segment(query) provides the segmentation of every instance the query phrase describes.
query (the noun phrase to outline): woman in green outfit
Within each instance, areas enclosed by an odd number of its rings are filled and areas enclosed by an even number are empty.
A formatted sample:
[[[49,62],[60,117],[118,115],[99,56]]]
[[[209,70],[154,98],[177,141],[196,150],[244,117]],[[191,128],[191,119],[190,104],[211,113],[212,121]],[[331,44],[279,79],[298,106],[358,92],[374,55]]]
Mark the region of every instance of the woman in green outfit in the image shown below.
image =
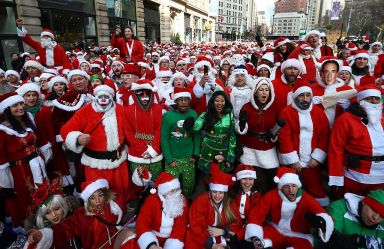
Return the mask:
[[[197,167],[203,172],[206,179],[209,178],[210,165],[213,160],[215,160],[220,163],[220,169],[223,171],[228,172],[232,170],[232,165],[235,159],[236,136],[235,131],[234,116],[232,112],[232,106],[228,97],[223,90],[219,90],[214,92],[208,103],[208,107],[207,111],[202,113],[196,121],[193,130],[196,132],[201,130],[202,138],[200,157]]]

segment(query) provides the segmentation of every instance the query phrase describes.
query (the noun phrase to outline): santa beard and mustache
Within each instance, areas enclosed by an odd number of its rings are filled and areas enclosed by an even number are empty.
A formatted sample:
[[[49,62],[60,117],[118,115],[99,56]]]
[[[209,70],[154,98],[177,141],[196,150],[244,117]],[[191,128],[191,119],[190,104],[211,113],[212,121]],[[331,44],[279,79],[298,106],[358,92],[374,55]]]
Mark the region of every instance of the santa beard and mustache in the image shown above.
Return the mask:
[[[184,198],[182,194],[181,195],[181,190],[180,190],[176,192],[175,193],[166,195],[162,201],[163,201],[163,210],[170,218],[174,218],[178,217],[182,215],[184,210],[185,204]]]
[[[56,42],[54,40],[53,42],[51,38],[41,38],[41,47],[44,48],[54,48],[56,46]]]
[[[359,102],[360,105],[363,109],[367,115],[367,117],[369,124],[374,125],[380,123],[381,123],[383,107],[383,105],[382,103],[374,104],[364,100],[363,100]]]

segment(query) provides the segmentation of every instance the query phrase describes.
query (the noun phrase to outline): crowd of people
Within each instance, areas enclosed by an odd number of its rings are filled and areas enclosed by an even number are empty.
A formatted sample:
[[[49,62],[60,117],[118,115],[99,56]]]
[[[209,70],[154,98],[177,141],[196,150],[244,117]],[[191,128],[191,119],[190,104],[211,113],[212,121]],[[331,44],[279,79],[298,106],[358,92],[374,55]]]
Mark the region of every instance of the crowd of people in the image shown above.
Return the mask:
[[[382,116],[384,57],[382,42],[372,42],[368,51],[345,39],[336,52],[326,45],[326,35],[316,30],[308,32],[302,41],[295,42],[283,37],[269,42],[258,37],[256,42],[200,43],[176,45],[172,43],[143,45],[130,27],[116,29],[112,35],[109,46],[67,51],[58,44],[52,31],[44,28],[40,41],[35,41],[24,27],[22,19],[16,19],[17,33],[22,40],[36,51],[36,56],[26,53],[14,56],[13,69],[0,70],[0,248],[86,248],[168,249],[305,248],[384,248],[384,134]]]

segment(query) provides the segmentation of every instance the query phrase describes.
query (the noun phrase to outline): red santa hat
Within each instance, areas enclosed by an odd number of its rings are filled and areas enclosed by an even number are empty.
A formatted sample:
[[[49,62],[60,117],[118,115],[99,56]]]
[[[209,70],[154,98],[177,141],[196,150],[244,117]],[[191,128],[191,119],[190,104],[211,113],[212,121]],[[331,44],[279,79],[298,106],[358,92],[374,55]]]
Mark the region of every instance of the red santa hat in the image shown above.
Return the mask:
[[[148,79],[141,79],[136,82],[137,83],[133,82],[131,88],[132,91],[145,90],[152,90],[150,91],[155,92],[157,91],[157,87],[155,87],[152,81]]]
[[[369,60],[369,55],[368,51],[364,50],[359,50],[359,52],[358,50],[354,56],[354,60],[355,60],[359,58],[365,58]]]
[[[51,78],[48,84],[48,86],[52,92],[53,87],[55,83],[64,83],[68,88],[68,80],[65,78],[61,76],[56,76],[52,78]]]
[[[49,29],[43,29],[43,32],[42,30],[40,37],[41,35],[41,39],[43,36],[49,36],[53,41],[55,38],[53,31]]]
[[[381,89],[377,86],[373,84],[368,84],[364,86],[359,88],[357,95],[356,94],[357,101],[360,101],[368,97],[376,97],[381,98],[382,93]]]
[[[123,68],[125,64],[126,63],[122,63],[124,62],[118,59],[117,59],[113,61],[111,65],[111,66],[115,64],[120,64]]]
[[[300,94],[305,93],[311,93],[309,94],[313,95],[311,86],[308,81],[304,80],[298,80],[294,86],[293,90],[292,99],[294,99],[300,95]]]
[[[228,192],[228,188],[233,185],[236,180],[236,178],[229,174],[227,174],[221,171],[219,167],[219,164],[217,164],[213,162],[211,165],[210,171],[211,177],[209,183],[209,187],[211,191],[213,191]]]
[[[0,96],[0,113],[3,113],[5,109],[17,103],[22,102],[24,103],[25,102],[23,97],[19,95],[15,92],[10,92],[5,94],[4,94]]]
[[[319,36],[320,38],[321,35],[319,31],[317,30],[311,30],[313,31],[309,31],[305,36],[304,40],[307,41],[308,40],[310,36],[315,35]]]
[[[198,56],[194,66],[195,71],[196,70],[197,70],[202,67],[204,66],[208,66],[210,69],[214,68],[214,62],[205,56]]]
[[[168,68],[159,68],[159,70],[160,71],[156,72],[156,78],[159,78],[157,79],[164,77],[172,77],[173,73],[172,70],[171,70]]]
[[[291,41],[287,38],[283,37],[279,37],[279,38],[275,40],[274,45],[275,49],[276,48],[290,42]]]
[[[192,98],[190,91],[187,89],[189,88],[174,87],[174,95],[173,99],[176,100],[181,97],[186,97],[190,99]]]
[[[151,190],[150,191],[151,194],[155,194],[157,192],[161,195],[163,195],[163,196],[170,192],[170,191],[180,189],[180,184],[179,180],[169,173],[167,172],[161,172]]]
[[[260,69],[265,68],[271,73],[271,68],[266,64],[260,64],[257,68],[256,70],[257,72],[258,73]]]
[[[100,64],[96,63],[92,63],[91,65],[90,63],[90,69],[96,68],[101,69],[102,68]]]
[[[139,78],[143,77],[142,76],[141,69],[139,66],[132,63],[129,63],[124,65],[124,68],[122,73],[125,74],[131,74],[135,75]]]
[[[42,73],[39,77],[39,81],[42,79],[50,80],[51,78],[55,76],[54,74],[43,72],[45,73]]]
[[[80,196],[86,205],[90,196],[97,191],[97,190],[106,188],[109,189],[109,185],[107,180],[105,179],[99,179],[95,181],[87,181],[82,183],[81,186],[83,191],[82,192],[80,195]]]
[[[84,60],[79,60],[79,66],[84,63],[88,64],[89,67],[90,65],[90,63],[88,61]]]
[[[340,59],[339,61],[336,57],[332,56],[322,56],[319,60],[316,66],[317,66],[320,71],[322,70],[323,66],[326,62],[330,62],[331,61],[335,62],[338,67],[338,72],[340,71],[342,64],[341,66]]]
[[[243,179],[244,178],[250,178],[257,179],[256,172],[253,166],[243,164],[239,164],[236,169],[235,171],[236,179],[239,180]]]
[[[277,183],[278,186],[277,186],[280,191],[284,185],[290,184],[294,184],[296,185],[300,188],[302,185],[301,181],[300,181],[299,177],[293,169],[286,167],[279,167],[278,169],[277,167],[276,175],[274,178],[274,182]]]
[[[100,85],[95,88],[94,88],[93,92],[95,97],[97,97],[97,96],[105,94],[111,97],[112,99],[115,95],[115,93],[114,89],[107,85]]]
[[[375,42],[374,42],[370,45],[370,49],[371,48],[376,45],[379,45],[381,49],[383,46],[384,45],[380,42],[378,41]]]
[[[181,78],[184,79],[184,80],[187,85],[189,81],[186,75],[182,72],[177,72],[173,74],[171,79],[170,79],[169,83],[173,85],[173,81],[177,78]],[[189,66],[188,67],[189,69]]]
[[[154,51],[155,52],[151,52],[153,53],[150,55],[155,56],[159,57],[160,56],[158,52]]]
[[[342,71],[347,71],[351,74],[352,74],[352,70],[350,66],[342,66],[339,71],[341,72]]]
[[[213,60],[221,60],[221,55],[219,54],[215,54],[213,58]]]
[[[36,68],[40,71],[42,72],[44,71],[44,67],[42,65],[38,60],[32,58],[25,62],[25,63],[23,67],[25,70],[27,67],[31,67]]]
[[[313,49],[308,42],[302,41],[300,41],[298,45],[299,46],[300,46],[302,50],[313,50]]]
[[[10,75],[14,75],[15,76],[19,79],[20,79],[20,75],[17,71],[13,70],[7,70],[5,73],[5,78],[6,78]]]
[[[176,63],[176,67],[177,66],[182,63],[187,64],[187,62],[183,59],[178,59]]]
[[[40,88],[37,84],[33,83],[25,83],[16,90],[16,91],[20,96],[24,96],[26,93],[31,92],[29,91],[35,92],[40,96],[41,93]]]
[[[66,77],[70,80],[68,81],[71,81],[72,76],[77,75],[83,76],[84,77],[88,79],[89,80],[90,80],[90,76],[84,71],[79,69],[76,69],[72,70],[68,73],[68,77]]]
[[[357,51],[357,46],[352,42],[348,43],[348,47],[347,45],[348,50],[353,51]]]
[[[284,72],[285,69],[290,67],[294,67],[300,70],[300,74],[302,70],[302,66],[299,60],[297,59],[290,58],[292,59],[288,59],[281,64],[281,72],[285,73]]]
[[[266,60],[272,63],[274,63],[274,53],[272,52],[268,52],[264,54],[261,59],[264,60]]]
[[[165,55],[161,57],[160,58],[158,62],[159,64],[163,61],[169,60],[167,61],[169,62],[170,61],[170,57],[166,55]]]
[[[54,68],[49,68],[45,70],[44,73],[49,73],[54,75],[55,76],[59,75],[58,74],[58,70]]]

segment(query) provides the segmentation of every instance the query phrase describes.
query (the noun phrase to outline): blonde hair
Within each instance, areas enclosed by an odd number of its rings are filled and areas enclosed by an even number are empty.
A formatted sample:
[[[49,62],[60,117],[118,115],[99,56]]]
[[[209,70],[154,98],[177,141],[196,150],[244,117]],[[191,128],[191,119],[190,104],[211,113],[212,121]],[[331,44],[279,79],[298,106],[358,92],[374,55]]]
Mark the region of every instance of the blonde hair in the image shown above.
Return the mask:
[[[99,190],[101,190],[104,196],[106,201],[108,202],[115,199],[116,195],[116,194],[108,190],[110,189],[107,188],[101,188],[103,189],[99,189],[94,192],[91,196],[96,192]],[[88,210],[88,211],[96,209],[90,204],[90,203],[89,199],[88,199],[86,207]]]
[[[229,196],[227,192],[224,192],[224,197],[222,202],[225,218],[225,220],[228,225],[234,223],[238,222],[237,218],[231,206],[232,200]],[[210,194],[210,200],[213,207],[215,211],[218,215],[216,216],[218,217],[217,226],[222,226],[222,217],[218,207],[212,199]]]

